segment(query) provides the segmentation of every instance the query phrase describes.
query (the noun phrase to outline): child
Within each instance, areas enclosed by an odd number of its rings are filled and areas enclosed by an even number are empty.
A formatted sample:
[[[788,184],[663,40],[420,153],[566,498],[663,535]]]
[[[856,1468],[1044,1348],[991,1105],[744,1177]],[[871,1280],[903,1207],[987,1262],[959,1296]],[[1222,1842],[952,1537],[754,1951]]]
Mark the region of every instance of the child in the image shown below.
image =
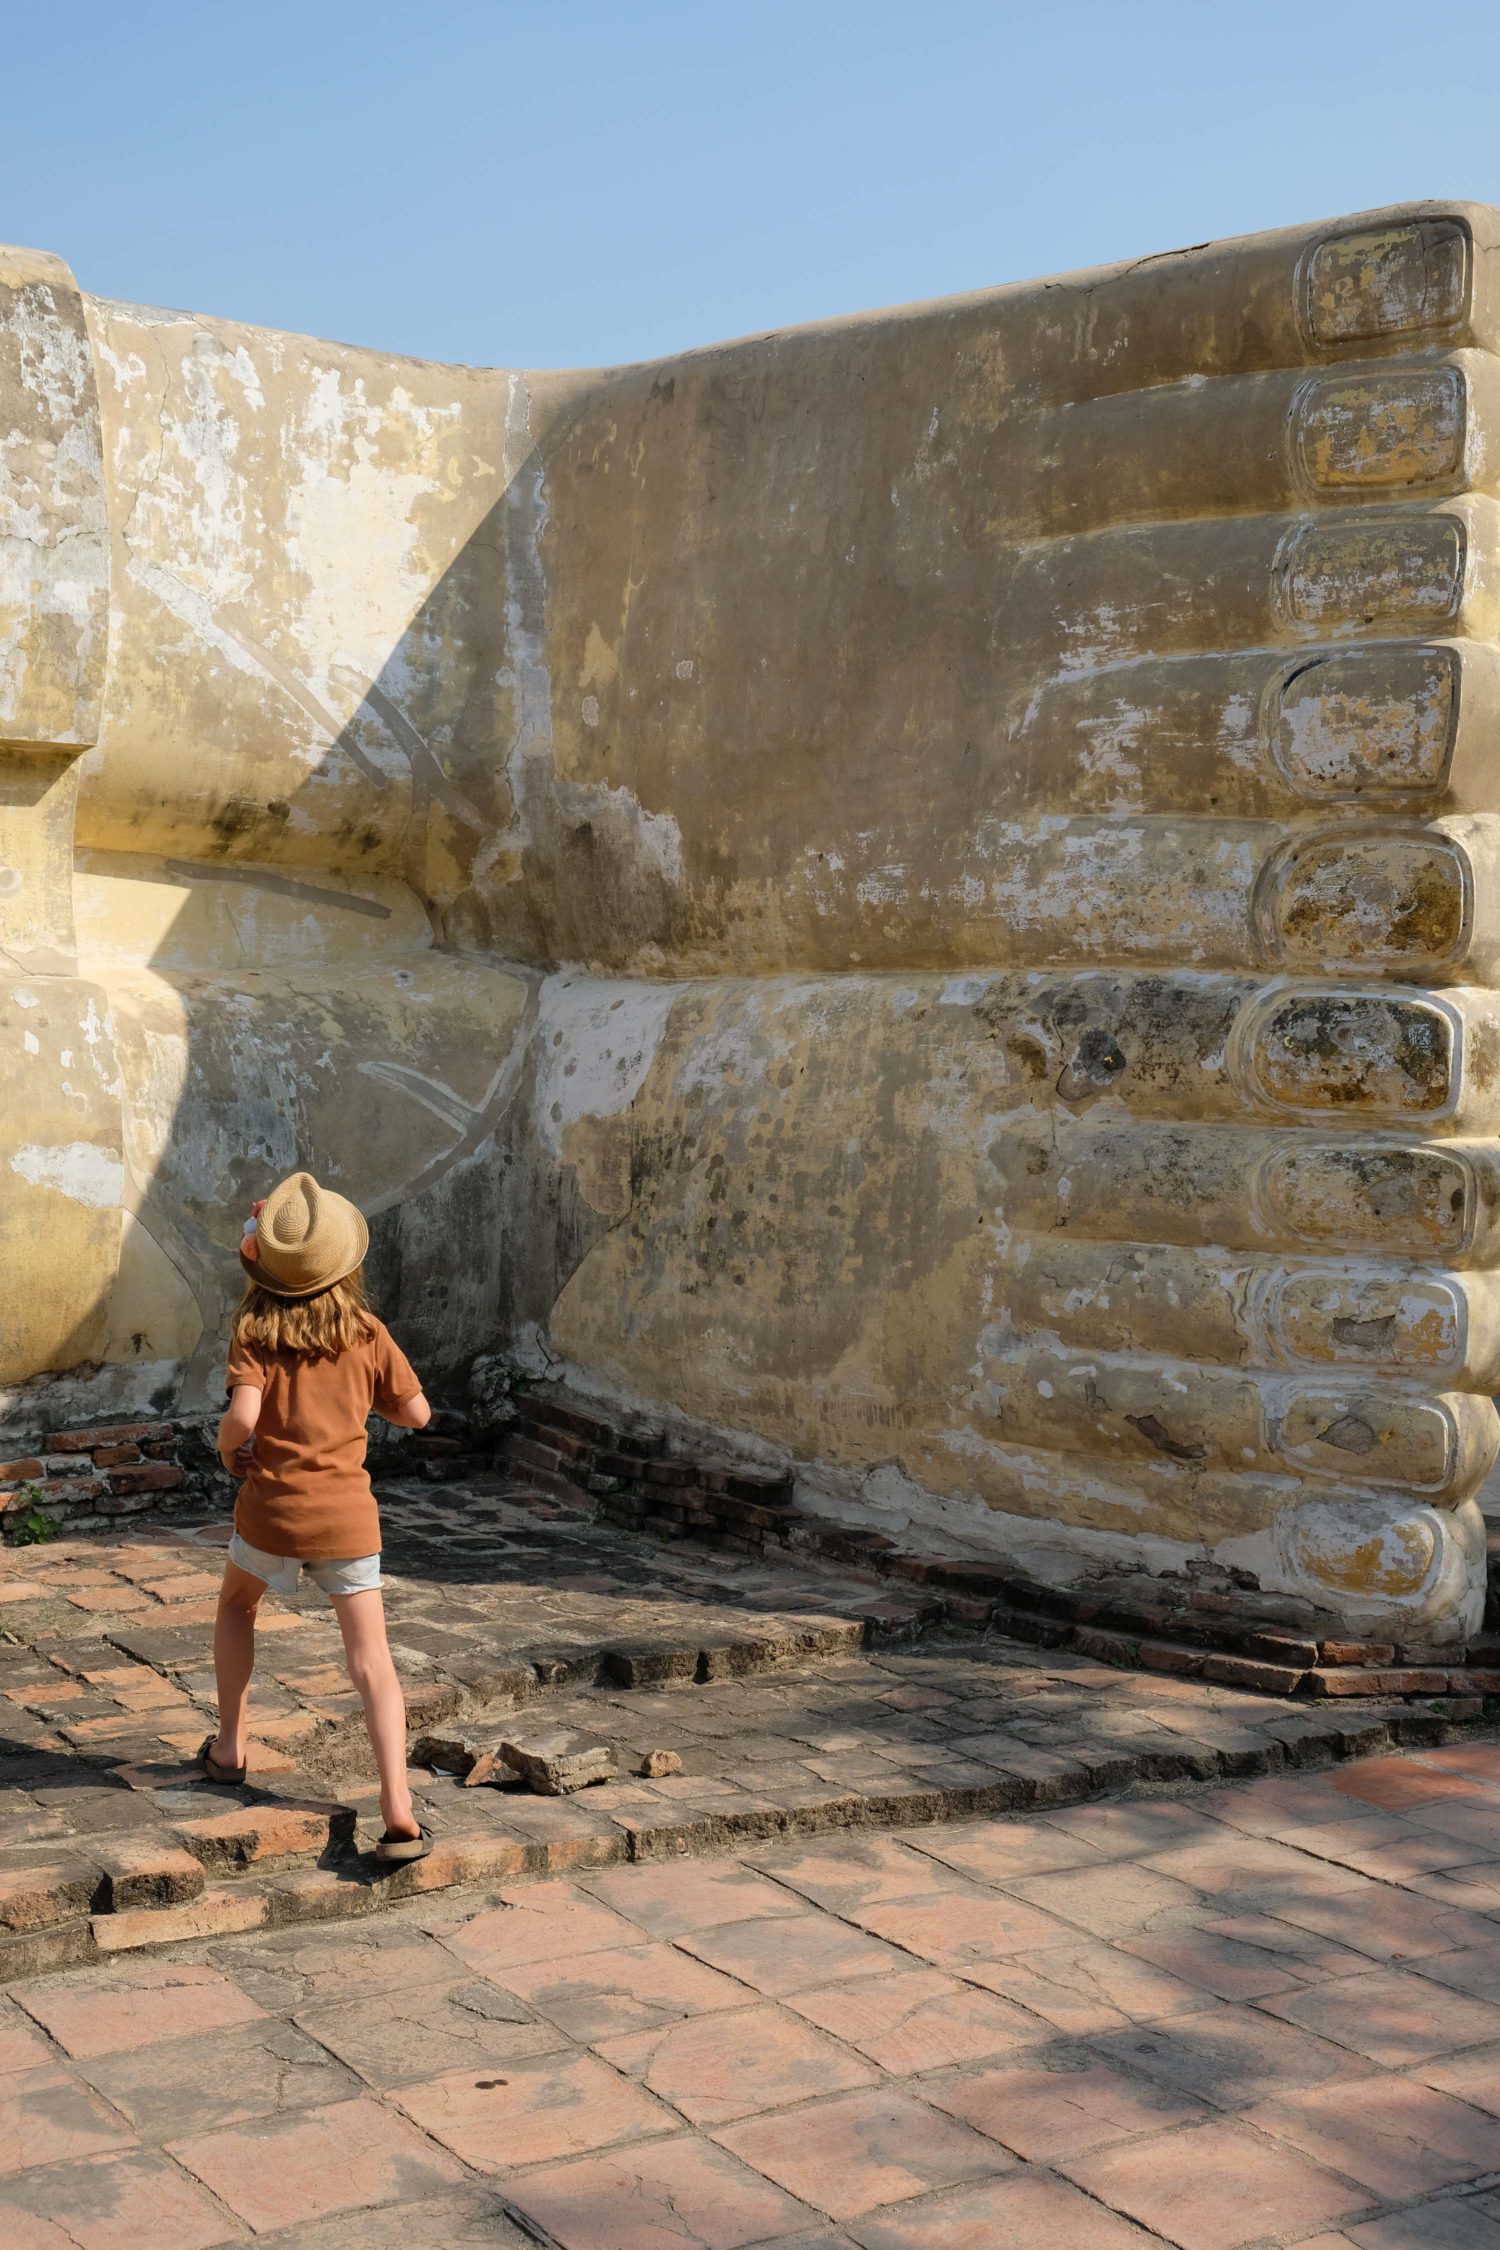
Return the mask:
[[[301,1171],[284,1180],[255,1210],[239,1252],[250,1285],[234,1319],[225,1382],[231,1401],[218,1430],[218,1450],[225,1467],[242,1478],[213,1638],[220,1730],[204,1742],[197,1761],[208,1780],[232,1786],[246,1779],[246,1698],[253,1668],[256,1610],[268,1585],[286,1596],[294,1592],[303,1565],[332,1601],[341,1630],[349,1676],[360,1697],[378,1768],[384,1829],[376,1857],[397,1864],[426,1857],[432,1836],[415,1818],[407,1779],[405,1702],[387,1642],[381,1592],[379,1515],[365,1463],[367,1417],[372,1410],[398,1426],[420,1430],[431,1417],[419,1380],[393,1339],[365,1303],[361,1276],[369,1230],[356,1206]]]

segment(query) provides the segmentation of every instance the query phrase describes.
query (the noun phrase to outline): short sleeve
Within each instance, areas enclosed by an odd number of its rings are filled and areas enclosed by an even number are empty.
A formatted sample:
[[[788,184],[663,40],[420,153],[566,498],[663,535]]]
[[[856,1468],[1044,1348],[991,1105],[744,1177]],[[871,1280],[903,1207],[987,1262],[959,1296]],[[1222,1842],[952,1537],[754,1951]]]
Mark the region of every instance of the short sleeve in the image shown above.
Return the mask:
[[[375,1410],[382,1414],[419,1393],[422,1387],[420,1379],[389,1332],[382,1326],[376,1339],[376,1369]]]
[[[238,1339],[231,1341],[226,1367],[225,1382],[226,1393],[241,1385],[253,1386],[264,1391],[267,1381],[266,1355],[262,1348],[247,1340]]]

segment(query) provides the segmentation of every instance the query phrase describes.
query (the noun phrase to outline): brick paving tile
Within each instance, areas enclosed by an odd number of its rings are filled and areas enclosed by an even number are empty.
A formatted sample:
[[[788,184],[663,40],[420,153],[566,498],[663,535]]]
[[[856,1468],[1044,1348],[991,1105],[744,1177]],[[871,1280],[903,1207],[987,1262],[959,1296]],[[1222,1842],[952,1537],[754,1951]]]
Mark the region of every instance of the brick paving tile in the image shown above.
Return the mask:
[[[1090,1847],[1091,1851],[1111,1860],[1141,1858],[1191,1847],[1223,1845],[1223,1826],[1195,1805],[1176,1798],[1130,1800],[1074,1807],[1050,1813],[1040,1825]]]
[[[454,2195],[359,2210],[257,2238],[257,2250],[536,2250],[535,2235],[510,2219],[499,2196],[486,2188],[475,2188]]]
[[[758,1862],[778,1882],[832,1912],[846,1914],[859,1907],[926,1894],[930,1896],[949,1888],[966,1888],[961,1878],[930,1858],[889,1837],[879,1836],[839,1838],[789,1856],[783,1850]]]
[[[1208,2118],[1202,2105],[1160,2086],[1115,2072],[1087,2053],[1060,2053],[1042,2059],[924,2082],[922,2095],[937,2107],[971,2125],[1029,2161],[1044,2163],[1130,2137]]]
[[[1114,1863],[1095,1868],[1061,1872],[1007,1882],[1006,1892],[1045,1908],[1047,1912],[1097,1937],[1111,1940],[1136,1935],[1160,1920],[1197,1907],[1198,1895],[1186,1884],[1148,1868]]]
[[[1281,1898],[1269,1910],[1278,1918],[1378,1960],[1416,1959],[1493,1939],[1496,1926],[1479,1915],[1456,1909],[1440,1909],[1424,1898],[1392,1887],[1370,1883],[1359,1893],[1340,1899]]]
[[[721,2016],[702,2016],[651,2031],[599,2042],[600,2057],[698,2125],[717,2125],[816,2096],[875,2085],[880,2074],[868,2064],[790,2013],[765,2005],[751,2009],[728,2021]]]
[[[1244,2003],[1289,1990],[1302,1990],[1307,1980],[1289,1956],[1270,1953],[1263,1948],[1201,1928],[1175,1929],[1170,1934],[1121,1940],[1122,1950],[1141,1961],[1152,1963],[1225,2001]],[[1361,1956],[1350,1955],[1352,1964],[1362,1966]]]
[[[55,2066],[14,2071],[0,2078],[0,2175],[131,2145],[134,2139],[117,2115],[74,2078]]]
[[[1212,2004],[1204,1991],[1115,1947],[1091,1941],[1006,1961],[966,1963],[961,1971],[966,1981],[1027,2008],[1064,2035],[1082,2036],[1199,2011]]]
[[[1422,1761],[1424,1765],[1478,1780],[1493,1789],[1500,1789],[1500,1743],[1491,1740],[1455,1743],[1425,1752]]]
[[[1483,1861],[1403,1874],[1399,1879],[1408,1888],[1444,1907],[1459,1907],[1490,1915],[1500,1911],[1500,1862],[1492,1857]]]
[[[1101,1856],[1093,1847],[1042,1821],[1031,1823],[986,1823],[980,1826],[960,1825],[899,1831],[898,1837],[905,1845],[964,1875],[987,1883],[1048,1872],[1053,1869],[1098,1864]]]
[[[1496,1926],[1493,1943],[1458,1948],[1450,1952],[1425,1957],[1415,1966],[1422,1976],[1461,1993],[1500,2003],[1500,1925]]]
[[[361,2081],[314,2041],[290,2024],[269,2018],[221,2033],[171,2040],[97,2057],[78,2064],[78,2075],[123,2114],[143,2140],[158,2140],[272,2114],[322,2107],[363,2092]]]
[[[167,2151],[259,2235],[276,2228],[299,2227],[335,2212],[438,2192],[463,2181],[462,2168],[450,2157],[432,2147],[408,2124],[368,2099],[362,2099],[288,2118],[259,2120],[172,2142]]]
[[[767,1996],[777,1998],[840,1978],[887,1973],[910,1966],[900,1952],[833,1918],[809,1912],[776,1920],[738,1922],[685,1935],[677,1941],[684,1950]]]
[[[1452,1798],[1472,1798],[1481,1794],[1481,1781],[1450,1768],[1444,1769],[1431,1760],[1416,1760],[1396,1756],[1368,1759],[1330,1778],[1328,1786],[1340,1796],[1388,1810],[1402,1811]]]
[[[1274,1961],[1281,1961],[1305,1983],[1364,1972],[1369,1967],[1369,1957],[1312,1930],[1300,1928],[1271,1914],[1248,1912],[1219,1912],[1212,1909],[1197,1922],[1206,1934],[1250,1947]]]
[[[966,1970],[973,1963],[1004,1959],[1066,1942],[1074,1933],[1068,1926],[1024,1901],[966,1886],[926,1898],[893,1900],[854,1910],[849,1917],[863,1928],[940,1967]]]
[[[1030,2012],[931,1969],[915,1968],[883,1976],[850,1980],[787,1996],[786,2005],[894,2074],[907,2075],[1011,2053],[1046,2038],[1047,2033]]]
[[[576,1962],[552,1961],[507,1967],[494,1963],[488,1973],[496,1984],[520,1997],[576,2040],[586,2044],[635,2031],[643,2031],[679,2018],[745,2005],[754,1997],[743,1986],[668,1945],[657,1943],[584,1954]]]
[[[1427,2086],[1446,2092],[1494,2116],[1500,2117],[1500,2048],[1492,2047],[1437,2060],[1415,2069],[1410,2075]]]
[[[92,2057],[225,2028],[261,2017],[262,2009],[221,1971],[202,1965],[146,1961],[126,1963],[14,1988],[14,1998],[72,2057]]]
[[[1444,2200],[1350,2229],[1347,2239],[1355,2250],[1500,2250],[1500,2220],[1465,2200]],[[1300,2245],[1298,2250],[1317,2250],[1315,2245]]]
[[[836,2220],[854,2218],[892,2201],[1011,2169],[1014,2160],[998,2146],[899,2090],[883,2089],[846,2095],[786,2112],[757,2117],[717,2129],[713,2137],[765,2176]]]
[[[1410,1970],[1372,1971],[1265,1998],[1262,2009],[1390,2067],[1420,2062],[1464,2048],[1500,2041],[1500,2007],[1450,1989]]]
[[[625,1916],[654,1938],[668,1939],[731,1922],[803,1913],[801,1903],[761,1873],[733,1863],[696,1862],[633,1866],[580,1877],[579,1888]]]
[[[216,1947],[213,1956],[233,1982],[267,2010],[298,2009],[345,1998],[364,1999],[377,1993],[450,1984],[457,1973],[472,1974],[466,1963],[457,1963],[446,1946],[406,1920],[326,1932],[292,1931]]]
[[[1278,1911],[1282,1898],[1313,1901],[1356,1895],[1376,1887],[1355,1872],[1311,1856],[1271,1837],[1239,1838],[1226,1831],[1221,1841],[1193,1844],[1157,1853],[1142,1864],[1210,1898],[1265,1899],[1271,1903],[1267,1910]]]
[[[39,2066],[54,2060],[52,2047],[37,2028],[9,2001],[0,2000],[0,2074]]]
[[[1059,2162],[1059,2169],[1099,2200],[1154,2231],[1180,2250],[1239,2250],[1239,2246],[1315,2229],[1369,2210],[1375,2200],[1368,2192],[1279,2144],[1263,2141],[1239,2123],[1187,2127]]]
[[[1369,2075],[1372,2066],[1363,2058],[1310,2033],[1274,2021],[1256,2011],[1225,2006],[1162,2023],[1096,2036],[1090,2043],[1101,2055],[1222,2109],[1241,2109],[1286,2091],[1333,2082],[1342,2082]]]
[[[803,2206],[711,2144],[684,2138],[657,2142],[639,2150],[547,2167],[530,2173],[509,2191],[518,2208],[548,2231],[565,2250],[721,2250],[734,2250],[797,2226],[809,2216]]]
[[[194,2183],[158,2155],[125,2155],[93,2158],[15,2175],[0,2186],[0,2238],[10,2250],[56,2245],[56,2250],[212,2250],[212,2246],[244,2239],[239,2227]]]
[[[1407,1816],[1413,1826],[1474,1845],[1477,1856],[1500,1856],[1500,1812],[1491,1793],[1479,1797],[1429,1804],[1411,1811]]]
[[[532,2056],[508,2063],[503,2074],[465,2068],[398,2090],[390,2098],[427,2133],[476,2168],[484,2171],[590,2153],[612,2144],[660,2133],[679,2124],[671,2111],[591,2055]]]
[[[473,1917],[444,1941],[464,1960],[485,1968],[492,1963],[498,1968],[564,1959],[592,1952],[631,1946],[641,1942],[641,1927],[565,1883],[540,1883],[502,1891],[498,1905]]]
[[[1385,2075],[1344,2086],[1313,2089],[1259,2106],[1247,2113],[1246,2122],[1355,2180],[1381,2198],[1398,2202],[1500,2170],[1500,2120],[1407,2078]]]
[[[1043,2173],[1029,2172],[954,2190],[873,2216],[856,2223],[851,2239],[863,2250],[1146,2250],[1156,2240],[1067,2183]]]
[[[568,2047],[566,2036],[555,2025],[534,2020],[525,2004],[487,1979],[460,1980],[435,1987],[405,1988],[367,2000],[335,2002],[298,2012],[296,2025],[374,2087],[386,2088],[428,2079],[470,2066],[481,2071],[539,2054],[555,2053]]]

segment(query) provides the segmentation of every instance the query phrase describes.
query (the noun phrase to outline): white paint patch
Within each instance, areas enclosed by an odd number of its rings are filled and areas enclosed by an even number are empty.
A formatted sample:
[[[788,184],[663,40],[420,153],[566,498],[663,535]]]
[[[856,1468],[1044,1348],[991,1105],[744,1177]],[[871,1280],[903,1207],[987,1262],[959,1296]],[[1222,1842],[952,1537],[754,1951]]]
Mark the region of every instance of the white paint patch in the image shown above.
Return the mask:
[[[646,1079],[663,1041],[680,988],[624,980],[553,977],[542,984],[534,1039],[538,1056],[536,1102],[538,1135],[554,1156],[562,1157],[568,1128],[583,1118],[614,1116],[627,1108]]]
[[[120,1152],[83,1141],[62,1144],[24,1146],[10,1156],[10,1169],[33,1185],[49,1188],[88,1208],[119,1209],[124,1192],[124,1167]]]

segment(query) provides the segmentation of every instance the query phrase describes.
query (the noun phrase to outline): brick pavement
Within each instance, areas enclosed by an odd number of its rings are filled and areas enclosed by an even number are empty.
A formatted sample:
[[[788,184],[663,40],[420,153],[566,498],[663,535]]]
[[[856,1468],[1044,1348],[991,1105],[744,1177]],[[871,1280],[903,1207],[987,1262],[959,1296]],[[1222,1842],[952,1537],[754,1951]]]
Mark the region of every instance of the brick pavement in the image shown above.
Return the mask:
[[[1500,1744],[1474,1740],[1349,1763],[983,1820],[768,1841],[709,1859],[580,1869],[573,1876],[409,1900],[372,1922],[214,1938],[12,1985],[0,1998],[0,2237],[10,2250],[196,2250],[253,2240],[270,2250],[445,2250],[544,2243],[566,2250],[980,2250],[1228,2250],[1294,2242],[1310,2250],[1500,2250]]]
[[[410,1696],[423,1812],[440,1837],[432,1859],[396,1875],[379,1874],[366,1852],[375,1808],[363,1731],[328,1607],[314,1591],[291,1606],[268,1599],[252,1714],[252,1785],[237,1792],[210,1791],[184,1762],[213,1721],[210,1637],[224,1526],[3,1551],[0,1581],[0,1979],[202,1934],[366,1913],[448,1884],[711,1851],[762,1838],[1060,1804],[1128,1786],[1255,1773],[1446,1737],[1459,1730],[1452,1701],[1297,1704],[1200,1679],[1117,1669],[1068,1648],[1044,1650],[958,1625],[929,1590],[633,1542],[547,1499],[498,1483],[384,1489],[391,1631]],[[619,1780],[561,1803],[462,1783],[452,1773],[518,1705],[617,1745],[627,1763],[665,1746],[682,1760],[671,1778]]]

